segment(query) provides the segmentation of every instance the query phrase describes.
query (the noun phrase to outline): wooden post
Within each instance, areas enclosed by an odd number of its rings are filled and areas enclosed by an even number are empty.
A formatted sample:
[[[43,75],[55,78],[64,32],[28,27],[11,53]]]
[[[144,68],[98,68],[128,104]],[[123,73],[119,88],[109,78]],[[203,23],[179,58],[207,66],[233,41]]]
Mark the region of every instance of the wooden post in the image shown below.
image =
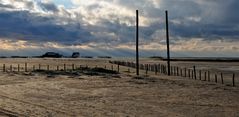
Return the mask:
[[[215,74],[215,81],[217,84],[217,74]]]
[[[224,84],[223,73],[221,73],[221,83]]]
[[[147,63],[146,68],[146,76],[148,73],[148,67],[149,67]]]
[[[179,68],[177,66],[177,76],[179,76]]]
[[[187,71],[185,67],[185,77],[187,77],[187,72],[186,74]]]
[[[154,67],[155,65],[155,75],[157,75],[158,69],[157,70],[157,65],[155,63]]]
[[[235,73],[233,73],[232,84],[233,82],[233,88],[235,85]]]
[[[47,65],[47,71],[49,71],[49,65]]]
[[[35,65],[33,65],[33,71],[35,71]]]
[[[39,64],[39,70],[41,70],[41,64]]]
[[[106,69],[107,68],[105,64],[104,68]]]
[[[167,58],[168,72],[168,76],[170,76],[170,49],[169,42],[170,44],[169,39],[169,29],[168,16],[168,11],[165,11],[166,17],[166,35],[167,49]]]
[[[207,72],[205,70],[204,75],[204,80],[205,82],[207,78],[206,75],[207,77]]]
[[[10,72],[12,72],[12,65],[10,65]]]
[[[75,70],[75,66],[76,65],[72,64],[72,70]],[[96,68],[97,68],[97,67],[96,66]]]
[[[188,69],[188,73],[189,79],[191,77],[190,74],[190,69]]]
[[[111,67],[112,72],[114,69],[112,64]]]
[[[139,75],[139,50],[138,46],[139,42],[139,14],[137,9],[136,11],[136,74]]]
[[[210,83],[211,78],[210,80],[210,71],[208,71],[208,80]]]
[[[202,80],[201,73],[201,69],[199,72],[199,80]]]
[[[192,70],[191,74],[192,72],[192,79],[194,79],[194,70]]]
[[[174,72],[174,76],[176,76],[176,68],[177,67],[173,66]]]
[[[119,63],[117,67],[118,73],[120,72]]]
[[[195,81],[197,78],[196,72],[196,68],[197,67],[193,66],[194,72],[194,77]]]
[[[3,64],[3,72],[5,72],[6,71],[5,64]]]
[[[27,67],[27,63],[25,63],[25,72],[29,71],[28,70]]]
[[[59,71],[59,66],[57,64],[57,71]]]

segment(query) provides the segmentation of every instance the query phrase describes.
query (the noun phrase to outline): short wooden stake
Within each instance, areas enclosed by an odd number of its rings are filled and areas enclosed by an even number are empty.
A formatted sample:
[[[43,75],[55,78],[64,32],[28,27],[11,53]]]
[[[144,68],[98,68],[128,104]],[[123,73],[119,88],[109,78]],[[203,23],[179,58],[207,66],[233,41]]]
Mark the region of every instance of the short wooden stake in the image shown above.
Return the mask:
[[[25,72],[27,72],[28,71],[27,64],[26,62],[25,64]]]
[[[210,83],[210,71],[208,71],[208,80]]]
[[[5,72],[6,71],[5,64],[3,64],[3,72]]]
[[[75,66],[76,65],[72,64],[72,70],[75,70]]]
[[[221,73],[221,83],[224,84],[223,73]]]
[[[217,84],[217,74],[215,74],[215,81]]]
[[[199,80],[202,80],[201,73],[201,69],[199,72]]]
[[[233,88],[235,85],[235,73],[233,73],[232,84],[233,82]]]
[[[117,68],[118,74],[120,71],[119,64],[118,63]]]
[[[196,72],[196,68],[197,67],[193,66],[194,70],[194,78],[196,81],[197,77]]]

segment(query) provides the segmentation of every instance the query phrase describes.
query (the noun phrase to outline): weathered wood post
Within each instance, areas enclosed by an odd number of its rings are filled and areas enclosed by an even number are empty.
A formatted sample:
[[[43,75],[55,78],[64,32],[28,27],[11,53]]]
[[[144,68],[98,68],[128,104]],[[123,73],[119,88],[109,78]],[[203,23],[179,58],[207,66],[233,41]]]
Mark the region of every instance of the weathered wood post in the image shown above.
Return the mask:
[[[41,64],[39,64],[39,70],[41,70]]]
[[[3,64],[3,72],[5,72],[6,71],[5,64]]]
[[[204,81],[208,80],[207,79],[207,72],[205,70],[204,75]]]
[[[203,80],[202,79],[201,69],[199,72],[199,80]]]
[[[57,65],[57,71],[59,71],[59,65]]]
[[[113,72],[114,68],[113,65],[111,65],[111,69]]]
[[[208,80],[210,83],[210,71],[208,71]]]
[[[166,17],[166,35],[167,49],[167,59],[168,71],[168,75],[169,77],[171,72],[170,71],[170,49],[169,42],[170,44],[169,39],[169,28],[168,15],[168,11],[165,11]]]
[[[197,67],[193,66],[194,72],[194,77],[195,81],[197,78],[196,72],[196,68]]]
[[[221,73],[221,83],[224,84],[223,73]]]
[[[12,65],[10,65],[10,72],[12,72]]]
[[[74,72],[75,68],[75,65],[73,63],[72,65],[72,69]],[[96,66],[96,68],[97,68],[97,67]]]
[[[119,62],[117,66],[118,74],[120,71],[120,69]]]
[[[33,65],[33,71],[35,71],[35,65]]]
[[[187,77],[187,72],[186,74],[187,71],[185,67],[184,71],[185,69],[184,73],[185,71],[185,77]]]
[[[193,68],[191,74],[192,72],[192,79],[194,79],[194,71]]]
[[[149,67],[147,63],[146,68],[146,74],[147,76],[148,72]]]
[[[235,73],[233,73],[232,81],[233,85],[234,87],[235,85]]]
[[[217,74],[215,74],[215,81],[217,84]]]
[[[25,72],[27,72],[28,71],[27,64],[26,62],[25,64]]]
[[[139,50],[138,46],[139,42],[139,14],[137,9],[136,11],[136,75],[139,75]]]
[[[49,65],[47,65],[47,71],[49,71]]]
[[[177,66],[177,76],[179,76],[179,68]]]
[[[190,74],[190,69],[188,69],[188,75],[190,79],[191,75],[190,77],[191,72]]]
[[[158,69],[157,70],[157,65],[155,63],[154,67],[155,65],[155,69],[154,72],[155,70],[155,75],[157,75]]]

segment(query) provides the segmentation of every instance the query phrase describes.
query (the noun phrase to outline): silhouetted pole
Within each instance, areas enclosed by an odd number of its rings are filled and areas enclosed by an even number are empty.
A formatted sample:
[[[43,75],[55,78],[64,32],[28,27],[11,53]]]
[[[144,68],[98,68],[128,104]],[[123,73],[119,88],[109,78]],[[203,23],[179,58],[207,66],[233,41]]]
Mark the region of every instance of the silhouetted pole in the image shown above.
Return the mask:
[[[139,23],[138,10],[136,10],[136,74],[139,75],[139,53],[138,48],[139,38],[138,40],[139,36]]]
[[[168,19],[168,11],[165,11],[166,17],[166,32],[167,46],[167,58],[168,72],[168,76],[170,76],[170,55],[169,42],[169,32]]]

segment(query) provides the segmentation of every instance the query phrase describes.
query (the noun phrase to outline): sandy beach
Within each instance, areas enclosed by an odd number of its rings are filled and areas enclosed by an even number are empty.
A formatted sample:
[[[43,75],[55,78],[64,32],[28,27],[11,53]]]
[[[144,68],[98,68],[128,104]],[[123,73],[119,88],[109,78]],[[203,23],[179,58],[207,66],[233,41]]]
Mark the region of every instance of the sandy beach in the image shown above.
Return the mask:
[[[122,69],[119,74],[104,73],[100,74],[90,74],[78,72],[70,72],[66,73],[65,71],[53,72],[36,71],[28,72],[1,72],[0,79],[0,116],[20,116],[43,117],[77,117],[86,116],[93,117],[105,116],[132,117],[136,116],[143,117],[190,117],[194,116],[201,117],[235,117],[239,116],[239,88],[222,85],[211,82],[197,81],[186,78],[180,77],[160,75],[153,75],[148,76],[142,75],[140,77],[136,77],[132,68],[131,73],[126,72],[126,68],[121,67]],[[55,59],[49,60],[36,59],[32,60],[27,60],[28,64],[37,64],[41,63],[55,65],[64,63],[71,64],[73,63],[81,65],[95,66],[96,65],[104,67],[106,64],[109,70],[110,68],[110,64],[105,60],[89,60],[81,59],[77,60]],[[6,59],[1,61],[8,65],[13,64],[24,63],[27,61],[23,59]]]

